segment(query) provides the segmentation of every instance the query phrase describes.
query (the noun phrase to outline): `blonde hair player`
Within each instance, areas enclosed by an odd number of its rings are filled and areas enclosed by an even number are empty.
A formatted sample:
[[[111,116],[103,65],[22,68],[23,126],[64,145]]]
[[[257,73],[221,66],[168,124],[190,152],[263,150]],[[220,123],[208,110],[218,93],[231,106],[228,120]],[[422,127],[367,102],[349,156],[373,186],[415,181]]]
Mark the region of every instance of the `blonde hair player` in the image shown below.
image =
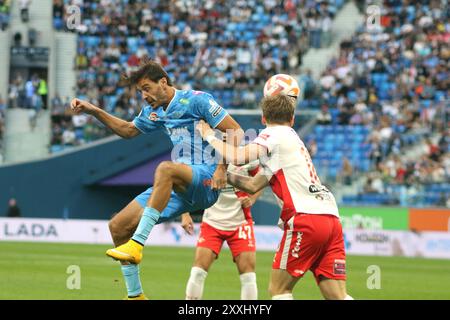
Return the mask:
[[[282,205],[280,224],[284,232],[273,262],[269,290],[273,300],[293,300],[292,292],[297,282],[309,270],[313,273],[324,299],[338,299],[353,300],[346,292],[346,266],[344,240],[337,206],[333,195],[320,181],[305,145],[293,129],[295,105],[290,97],[283,94],[265,97],[261,103],[263,123],[266,127],[253,142],[243,147],[226,147],[222,141],[214,137],[214,132],[208,124],[201,122],[196,126],[203,137],[212,147],[223,155],[228,162],[235,163],[242,160],[246,163],[259,159],[264,171],[253,177],[247,177],[228,172],[228,182],[242,190],[252,194],[269,185]]]

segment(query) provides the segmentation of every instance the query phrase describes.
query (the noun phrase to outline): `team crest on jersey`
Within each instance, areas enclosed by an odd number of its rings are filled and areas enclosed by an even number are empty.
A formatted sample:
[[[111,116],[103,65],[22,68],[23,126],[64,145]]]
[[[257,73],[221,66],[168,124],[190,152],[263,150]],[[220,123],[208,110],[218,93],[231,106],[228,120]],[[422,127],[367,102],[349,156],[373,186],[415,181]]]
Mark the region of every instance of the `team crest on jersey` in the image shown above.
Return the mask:
[[[183,98],[179,100],[180,103],[184,105],[188,105],[189,104],[189,100],[185,98]]]
[[[150,112],[149,118],[148,116],[149,120],[153,121],[157,121],[159,119],[157,114],[156,112],[152,112],[151,114]]]

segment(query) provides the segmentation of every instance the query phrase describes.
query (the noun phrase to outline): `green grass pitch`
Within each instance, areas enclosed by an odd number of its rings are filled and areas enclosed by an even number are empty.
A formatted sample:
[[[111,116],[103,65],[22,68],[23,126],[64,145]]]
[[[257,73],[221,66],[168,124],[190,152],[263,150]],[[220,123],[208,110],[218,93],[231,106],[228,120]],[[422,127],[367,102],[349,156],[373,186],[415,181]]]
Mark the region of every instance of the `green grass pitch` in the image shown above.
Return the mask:
[[[55,299],[122,299],[127,294],[118,263],[106,257],[105,252],[108,246],[94,245],[34,243],[0,242],[0,299],[36,299],[40,300]],[[450,260],[435,260],[414,258],[359,256],[348,256],[347,261],[348,274],[347,285],[349,294],[356,299],[450,299]],[[195,248],[153,247],[146,247],[141,265],[141,278],[145,292],[152,299],[173,299],[180,300],[184,299],[185,287],[193,260]],[[238,274],[229,251],[225,249],[210,270],[205,286],[204,299],[223,300],[240,299],[240,284]],[[257,279],[260,299],[270,299],[267,290],[273,256],[273,252],[257,252]],[[293,295],[297,299],[322,299],[311,273],[307,273],[297,284]],[[70,265],[80,266],[81,280],[81,290],[68,290],[66,284],[69,275],[66,271]],[[366,273],[369,265],[378,265],[381,271],[381,289],[367,289],[367,281],[371,274]]]

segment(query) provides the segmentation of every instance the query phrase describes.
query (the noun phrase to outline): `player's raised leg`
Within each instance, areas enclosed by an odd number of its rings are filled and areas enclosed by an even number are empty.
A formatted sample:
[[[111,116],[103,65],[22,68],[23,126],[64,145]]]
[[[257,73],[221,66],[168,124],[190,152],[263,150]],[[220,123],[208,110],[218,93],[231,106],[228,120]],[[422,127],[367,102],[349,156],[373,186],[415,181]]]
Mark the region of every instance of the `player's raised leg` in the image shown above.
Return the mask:
[[[201,300],[203,295],[204,284],[210,267],[217,257],[217,254],[212,250],[208,248],[202,247],[197,247],[194,262],[187,285],[186,290],[186,300]]]
[[[246,251],[241,253],[235,257],[235,262],[237,266],[240,275],[241,287],[241,300],[258,300],[258,293],[257,286],[255,269],[256,263],[256,256],[255,252]]]
[[[190,166],[180,163],[165,161],[158,166],[155,172],[155,181],[152,192],[144,209],[135,233],[129,241],[118,247],[107,251],[107,255],[117,260],[138,264],[141,262],[143,246],[154,226],[160,218],[162,212],[166,207],[170,199],[172,191],[181,192],[186,192],[192,182],[193,172]]]
[[[110,220],[109,225],[110,232],[115,246],[119,246],[127,242],[135,231],[143,212],[143,209],[137,201],[133,200],[123,209]],[[147,299],[144,295],[139,275],[139,265],[122,262],[121,270],[126,284],[128,299]]]
[[[162,212],[169,202],[172,190],[176,192],[182,193],[186,192],[189,186],[192,182],[193,173],[191,167],[185,164],[165,161],[158,166],[155,173],[155,182],[153,187],[153,191],[148,201],[136,231],[133,236],[132,239],[142,245],[144,245],[153,227],[158,220]]]
[[[118,213],[114,215],[111,219],[109,223],[109,228],[113,242],[116,247],[121,245],[127,242],[131,237],[135,231],[143,213],[144,209],[136,200],[133,200],[124,208]]]

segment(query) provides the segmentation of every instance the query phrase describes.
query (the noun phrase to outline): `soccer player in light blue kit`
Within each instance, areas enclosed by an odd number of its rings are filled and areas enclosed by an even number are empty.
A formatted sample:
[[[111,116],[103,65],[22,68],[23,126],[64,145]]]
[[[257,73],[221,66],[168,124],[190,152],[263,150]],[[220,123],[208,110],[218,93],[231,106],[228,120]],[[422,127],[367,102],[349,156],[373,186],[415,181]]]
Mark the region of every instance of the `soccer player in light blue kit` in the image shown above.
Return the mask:
[[[144,61],[141,67],[126,79],[127,84],[136,86],[148,104],[131,123],[115,117],[88,102],[77,99],[72,99],[71,108],[75,114],[86,113],[94,116],[118,135],[124,138],[132,138],[142,133],[147,134],[157,130],[164,130],[170,137],[174,145],[171,161],[162,162],[156,169],[154,185],[138,196],[110,220],[109,227],[116,248],[107,251],[107,255],[121,262],[129,299],[145,299],[139,277],[139,264],[142,258],[143,247],[154,225],[174,218],[186,212],[192,212],[208,208],[216,202],[218,197],[218,189],[226,186],[226,165],[217,163],[213,150],[207,148],[208,144],[195,134],[195,126],[198,121],[204,120],[212,127],[227,133],[227,140],[235,145],[239,145],[243,133],[238,123],[207,93],[189,90],[181,91],[176,89],[164,69],[155,61]]]

